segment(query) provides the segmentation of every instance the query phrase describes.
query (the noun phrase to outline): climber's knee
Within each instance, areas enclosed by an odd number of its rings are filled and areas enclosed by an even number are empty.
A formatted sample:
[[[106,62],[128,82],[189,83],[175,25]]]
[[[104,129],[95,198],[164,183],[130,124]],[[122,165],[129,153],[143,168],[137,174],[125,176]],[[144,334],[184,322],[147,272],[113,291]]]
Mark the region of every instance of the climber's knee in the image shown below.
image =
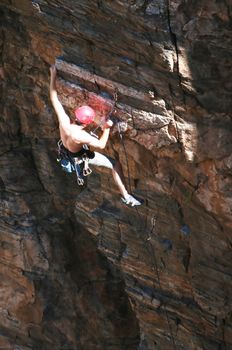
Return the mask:
[[[119,169],[120,171],[122,168],[121,164],[119,160],[114,160],[113,170],[117,171],[117,173]]]
[[[98,152],[94,152],[95,155],[94,158],[89,160],[89,164],[91,164],[93,165],[107,168],[112,169],[114,168],[115,164],[116,161],[112,158],[103,154],[102,154]]]

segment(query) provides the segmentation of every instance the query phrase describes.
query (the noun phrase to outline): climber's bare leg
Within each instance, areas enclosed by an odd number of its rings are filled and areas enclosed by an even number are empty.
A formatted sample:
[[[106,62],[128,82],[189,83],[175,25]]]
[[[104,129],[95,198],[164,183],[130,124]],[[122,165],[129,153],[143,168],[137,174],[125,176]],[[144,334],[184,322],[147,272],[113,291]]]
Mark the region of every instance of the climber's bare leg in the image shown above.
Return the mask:
[[[133,207],[133,206],[137,206],[142,204],[142,202],[138,200],[130,194],[128,192],[125,185],[125,180],[124,175],[122,169],[121,163],[118,161],[116,161],[112,170],[113,177],[115,182],[119,189],[122,195],[123,196],[122,201],[126,204]]]
[[[124,175],[122,169],[121,163],[118,161],[117,160],[112,170],[112,174],[115,182],[118,187],[120,192],[124,198],[128,195],[128,191],[126,189],[125,184],[125,180]]]
[[[124,175],[122,169],[121,163],[120,162],[102,154],[98,152],[93,152],[95,153],[95,157],[94,158],[89,160],[89,164],[92,164],[98,166],[102,166],[111,169],[113,178],[123,198],[122,199],[124,203],[133,206],[141,205],[141,202],[136,199],[130,194],[128,192],[126,188]]]

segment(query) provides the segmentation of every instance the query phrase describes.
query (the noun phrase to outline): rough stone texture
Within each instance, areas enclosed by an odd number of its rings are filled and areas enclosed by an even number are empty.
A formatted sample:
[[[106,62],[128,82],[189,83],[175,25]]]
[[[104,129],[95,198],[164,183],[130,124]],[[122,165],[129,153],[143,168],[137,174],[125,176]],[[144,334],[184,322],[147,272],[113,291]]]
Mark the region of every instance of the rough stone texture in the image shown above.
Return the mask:
[[[232,30],[231,2],[227,0],[199,0],[119,1],[1,0],[0,75],[1,79],[0,158],[0,350],[54,349],[71,350],[159,349],[206,350],[232,349],[232,268],[231,210],[232,206],[231,79]],[[87,186],[82,190],[77,187],[75,177],[64,174],[56,163],[57,120],[48,97],[48,67],[56,61],[59,72],[58,88],[61,99],[70,115],[76,104],[87,102],[97,109],[100,118],[112,109],[113,101],[105,98],[117,92],[118,98],[114,111],[115,116],[128,123],[128,131],[124,134],[122,143],[116,129],[112,132],[111,141],[106,151],[112,155],[120,155],[128,185],[136,195],[144,199],[144,205],[137,210],[124,207],[111,177],[107,171],[98,169],[89,177]]]

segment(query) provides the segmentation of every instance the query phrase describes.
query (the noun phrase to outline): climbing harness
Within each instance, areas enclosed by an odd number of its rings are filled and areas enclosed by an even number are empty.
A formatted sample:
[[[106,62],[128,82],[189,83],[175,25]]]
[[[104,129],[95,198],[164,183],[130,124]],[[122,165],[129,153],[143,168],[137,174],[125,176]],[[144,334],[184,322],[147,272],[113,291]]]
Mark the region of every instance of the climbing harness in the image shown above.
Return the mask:
[[[78,185],[83,186],[84,184],[84,178],[92,173],[92,171],[89,167],[89,159],[95,158],[94,157],[94,152],[90,151],[87,145],[83,145],[83,147],[79,152],[73,153],[66,149],[63,144],[62,140],[59,140],[57,144],[58,157],[57,160],[60,164],[62,168],[65,172],[71,173],[74,171],[76,172],[77,180]]]

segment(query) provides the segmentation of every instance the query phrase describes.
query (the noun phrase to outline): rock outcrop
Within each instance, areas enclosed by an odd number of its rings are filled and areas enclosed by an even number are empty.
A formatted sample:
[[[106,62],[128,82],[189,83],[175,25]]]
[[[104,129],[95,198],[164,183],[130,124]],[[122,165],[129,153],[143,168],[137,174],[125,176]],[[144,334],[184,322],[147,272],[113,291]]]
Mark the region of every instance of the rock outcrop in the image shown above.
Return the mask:
[[[2,0],[0,6],[1,23],[0,54],[1,101],[0,138],[0,272],[1,276],[0,301],[0,349],[125,350],[181,349],[186,350],[205,350],[232,349],[232,282],[231,278],[232,256],[232,194],[231,59],[232,50],[231,1],[204,0],[114,1]],[[129,209],[120,202],[120,196],[109,171],[95,168],[83,189],[77,186],[75,176],[63,173],[56,161],[56,143],[59,139],[58,124],[48,96],[49,82],[49,66],[56,62],[58,70],[57,86],[60,98],[68,113],[72,114],[74,106],[87,102],[95,108],[100,116],[114,108],[115,116],[128,124],[128,129],[121,137],[114,127],[106,152],[114,157],[119,157],[122,163],[128,187],[137,196],[145,201],[140,209]],[[114,107],[113,95],[118,99]]]

